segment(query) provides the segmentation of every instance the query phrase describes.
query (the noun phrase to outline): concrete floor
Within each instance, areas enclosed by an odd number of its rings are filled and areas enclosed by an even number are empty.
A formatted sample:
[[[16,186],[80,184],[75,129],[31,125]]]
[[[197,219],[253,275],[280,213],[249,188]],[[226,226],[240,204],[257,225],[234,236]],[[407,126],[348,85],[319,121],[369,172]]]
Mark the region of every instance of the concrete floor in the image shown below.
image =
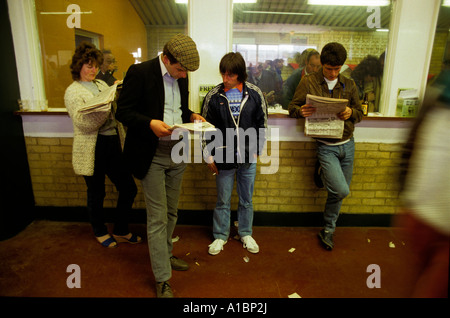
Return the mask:
[[[174,255],[190,263],[190,269],[185,272],[173,272],[171,283],[176,298],[287,298],[294,293],[303,298],[407,298],[415,280],[414,258],[406,236],[400,228],[390,227],[338,227],[335,237],[335,250],[327,251],[320,246],[317,236],[319,228],[307,227],[254,227],[254,237],[260,247],[259,254],[252,254],[245,250],[240,242],[232,237],[219,255],[213,256],[206,253],[212,237],[210,226],[178,225],[173,236],[179,236],[179,241],[174,244]],[[155,298],[154,280],[150,265],[145,224],[133,224],[130,229],[144,238],[144,243],[133,245],[122,243],[115,249],[103,248],[94,238],[89,224],[80,222],[35,221],[15,237],[0,242],[0,297],[54,297]],[[70,264],[79,265],[81,288],[69,288],[66,281],[73,271],[66,271]],[[380,288],[368,288],[367,280],[380,283]],[[372,263],[380,267],[378,273],[369,268]],[[379,280],[373,279],[376,273],[380,274]],[[248,256],[248,263],[243,259]]]

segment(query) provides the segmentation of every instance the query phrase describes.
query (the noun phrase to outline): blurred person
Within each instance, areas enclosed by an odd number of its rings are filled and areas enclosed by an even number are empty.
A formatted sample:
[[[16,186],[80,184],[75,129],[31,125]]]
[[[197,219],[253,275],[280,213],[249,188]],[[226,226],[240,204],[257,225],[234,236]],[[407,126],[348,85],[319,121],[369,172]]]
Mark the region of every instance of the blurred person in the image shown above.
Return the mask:
[[[423,104],[412,128],[408,139],[405,145],[404,157],[405,161],[402,166],[401,183],[402,189],[401,194],[402,210],[396,222],[405,228],[412,242],[412,247],[419,260],[417,281],[410,297],[427,298],[448,298],[450,221],[450,144],[444,140],[450,133],[450,69],[446,68],[440,73],[427,88]]]
[[[172,270],[183,271],[190,269],[188,263],[174,256],[173,249],[172,235],[178,218],[178,204],[181,188],[182,177],[187,165],[185,162],[175,163],[171,155],[172,149],[180,140],[171,140],[171,126],[182,123],[193,122],[197,120],[204,121],[203,117],[189,110],[188,72],[196,71],[199,67],[200,59],[195,42],[188,36],[181,34],[176,34],[164,46],[162,54],[151,60],[138,64],[131,65],[124,80],[122,90],[118,100],[117,118],[128,127],[124,150],[127,164],[136,178],[140,179],[146,204],[148,244],[152,270],[156,281],[156,293],[159,298],[173,298],[173,292],[169,281],[172,276]]]
[[[273,65],[274,61],[270,60],[266,60],[263,64],[262,62],[263,69],[266,70],[271,70],[273,69]]]
[[[353,70],[352,69],[349,65],[346,64],[342,66],[340,73],[341,74],[346,77],[349,78],[351,78],[351,74]]]
[[[302,77],[313,72],[315,72],[321,67],[320,60],[320,54],[317,50],[313,49],[307,49],[302,52],[307,52],[305,54],[304,65],[295,70],[287,80],[283,83],[282,88],[282,105],[284,109],[288,109],[289,104],[291,101],[295,93],[295,91]]]
[[[88,113],[79,112],[88,102],[102,91],[110,88],[104,81],[95,79],[99,66],[103,61],[103,54],[91,43],[84,42],[77,47],[70,66],[74,82],[66,89],[64,98],[66,107],[73,123],[74,132],[72,162],[75,173],[83,176],[87,186],[87,208],[95,237],[100,244],[105,247],[116,247],[118,242],[140,243],[142,238],[129,232],[127,216],[131,210],[137,190],[133,177],[123,164],[123,158],[119,132],[121,124],[117,122],[114,116],[114,110]],[[105,224],[103,205],[105,194],[105,176],[109,177],[119,193],[117,204],[115,211],[113,237],[111,237]]]
[[[311,116],[315,111],[314,107],[306,104],[306,94],[343,99],[347,99],[349,103],[345,110],[337,115],[344,123],[344,130],[342,139],[334,139],[316,138],[318,161],[315,168],[315,182],[318,187],[325,187],[328,193],[324,211],[324,227],[319,233],[320,241],[327,250],[332,250],[334,246],[334,234],[336,225],[343,199],[350,193],[350,184],[352,177],[355,146],[353,135],[355,124],[361,121],[363,117],[362,110],[358,95],[358,91],[354,81],[340,74],[340,70],[347,57],[346,49],[340,44],[336,42],[332,42],[325,45],[320,53],[321,69],[302,78],[297,88],[294,96],[289,106],[289,113],[291,117],[300,118]]]
[[[96,78],[99,79],[103,80],[105,82],[110,86],[114,85],[117,80],[113,75],[116,70],[117,72],[117,67],[115,58],[111,51],[106,49],[102,51],[104,57],[103,61],[104,62],[100,65],[98,74],[97,74]]]
[[[302,68],[306,66],[307,55],[312,51],[310,50],[315,50],[312,48],[307,48],[300,53],[301,52],[298,52],[294,55],[294,59],[297,64],[297,68]]]
[[[272,68],[271,69],[276,75],[277,82],[277,86],[276,90],[279,91],[281,91],[283,80],[281,75],[282,73],[282,69],[284,65],[284,63],[283,59],[275,59],[273,62]]]
[[[383,71],[380,59],[375,56],[367,55],[354,69],[350,75],[355,82],[358,88],[359,95],[360,101],[367,100],[368,104],[368,112],[378,112],[381,92],[381,79]]]
[[[215,240],[209,245],[209,254],[216,255],[221,251],[228,240],[230,232],[230,204],[235,177],[239,200],[237,212],[238,220],[238,233],[245,249],[252,253],[259,253],[259,247],[252,236],[253,214],[253,207],[252,198],[256,173],[257,157],[261,153],[265,140],[265,130],[267,126],[267,108],[264,96],[260,89],[253,84],[246,82],[247,76],[244,60],[240,53],[231,52],[223,56],[220,62],[219,67],[223,82],[208,92],[204,100],[203,107],[203,117],[221,132],[225,145],[214,144],[216,139],[204,138],[203,145],[204,158],[211,172],[216,176],[217,200],[213,215],[213,235]],[[256,140],[247,141],[245,134],[254,131]],[[207,145],[213,142],[215,148],[210,151]],[[222,157],[218,152],[218,148],[225,149]],[[229,130],[236,132],[230,137]]]
[[[294,53],[294,55],[287,60],[287,64],[282,70],[282,75],[283,81],[287,80],[289,77],[293,72],[294,71],[300,67],[304,67],[305,65],[305,56],[307,52],[306,48],[305,50],[302,51],[302,53],[298,52]]]
[[[278,101],[281,94],[281,91],[277,84],[277,78],[275,72],[264,69],[262,64],[258,62],[258,64],[250,69],[250,73],[248,75],[248,82],[249,82],[259,87],[262,92],[263,92],[267,102],[270,105],[275,105]]]

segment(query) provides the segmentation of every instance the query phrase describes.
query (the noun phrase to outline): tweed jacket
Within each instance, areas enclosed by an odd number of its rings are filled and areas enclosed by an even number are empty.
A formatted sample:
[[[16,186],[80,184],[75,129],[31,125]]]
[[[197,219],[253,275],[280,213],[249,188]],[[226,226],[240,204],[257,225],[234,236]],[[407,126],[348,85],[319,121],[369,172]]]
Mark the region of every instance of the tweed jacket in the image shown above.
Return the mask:
[[[92,176],[94,172],[95,156],[95,149],[99,129],[106,121],[111,112],[96,112],[84,114],[79,111],[89,99],[95,96],[78,81],[75,81],[66,89],[64,98],[66,107],[73,123],[74,134],[72,156],[72,162],[75,173],[79,175]],[[110,88],[103,80],[95,80],[100,91]]]

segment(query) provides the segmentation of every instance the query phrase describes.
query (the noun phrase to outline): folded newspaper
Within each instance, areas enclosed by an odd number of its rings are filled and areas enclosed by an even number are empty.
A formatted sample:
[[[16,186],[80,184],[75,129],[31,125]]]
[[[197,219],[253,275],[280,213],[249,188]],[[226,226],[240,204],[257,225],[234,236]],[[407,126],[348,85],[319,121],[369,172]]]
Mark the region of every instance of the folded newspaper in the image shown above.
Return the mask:
[[[344,111],[348,103],[348,99],[340,99],[323,97],[307,94],[306,99],[306,104],[316,107],[316,111],[310,116],[305,118],[305,127],[304,132],[306,136],[318,138],[326,138],[339,139],[343,137],[344,121],[337,116],[340,112]]]
[[[191,123],[177,124],[174,125],[169,129],[172,130],[179,128],[191,131],[213,131],[215,130],[215,126],[208,122],[193,122],[195,123]]]
[[[116,92],[117,86],[117,84],[113,85],[107,89],[102,91],[97,95],[91,99],[86,102],[86,103],[79,111],[83,113],[89,113],[103,111],[109,111],[110,109],[110,103],[114,100]]]

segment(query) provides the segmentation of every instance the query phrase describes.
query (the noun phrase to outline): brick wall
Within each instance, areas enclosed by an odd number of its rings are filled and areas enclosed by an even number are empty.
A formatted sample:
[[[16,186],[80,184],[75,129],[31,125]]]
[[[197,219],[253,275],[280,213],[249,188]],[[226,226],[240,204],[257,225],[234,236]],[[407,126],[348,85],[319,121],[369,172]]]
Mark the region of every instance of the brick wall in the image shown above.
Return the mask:
[[[322,211],[326,198],[326,191],[315,187],[313,180],[313,172],[316,159],[316,146],[314,142],[303,142],[280,141],[278,145],[278,151],[271,152],[270,141],[267,148],[268,156],[261,157],[259,166],[255,184],[254,205],[255,211],[268,212],[311,212]],[[397,182],[400,144],[356,143],[355,164],[350,196],[345,199],[341,211],[345,213],[394,214],[397,208],[399,187]],[[69,207],[86,206],[86,188],[83,178],[74,174],[71,162],[72,138],[54,138],[26,137],[26,144],[36,206],[48,206]],[[215,179],[203,163],[190,163],[184,175],[179,208],[185,210],[211,210],[215,207],[216,194]],[[104,207],[115,207],[117,194],[111,182],[107,179],[106,183],[107,191]],[[141,209],[146,208],[139,181],[137,181],[139,191],[134,204],[134,208]],[[278,163],[278,171],[273,174],[260,174],[262,167],[274,167]],[[237,197],[235,191],[232,200],[232,210],[237,208]]]

